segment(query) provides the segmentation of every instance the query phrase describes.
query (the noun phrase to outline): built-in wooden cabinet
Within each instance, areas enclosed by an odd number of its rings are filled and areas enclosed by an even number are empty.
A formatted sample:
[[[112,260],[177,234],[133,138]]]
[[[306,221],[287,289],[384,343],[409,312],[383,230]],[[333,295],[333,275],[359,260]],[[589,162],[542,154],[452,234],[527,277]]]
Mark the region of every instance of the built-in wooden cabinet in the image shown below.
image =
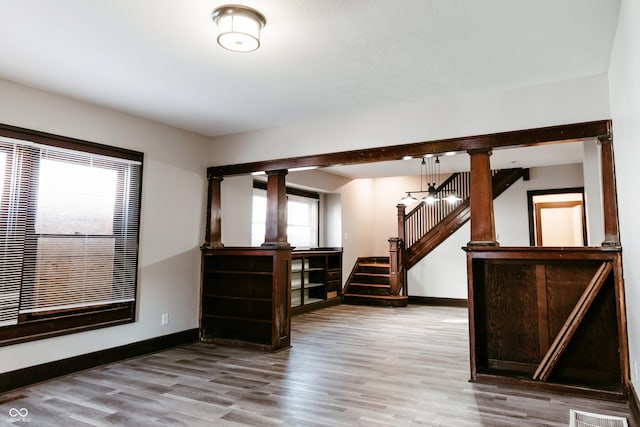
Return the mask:
[[[608,398],[621,398],[627,391],[629,366],[626,342],[626,326],[621,267],[621,251],[615,248],[522,248],[489,247],[485,248],[468,248],[471,370],[472,380],[489,382],[504,381],[582,392],[592,392]]]
[[[339,300],[341,294],[342,276],[342,249],[314,249],[302,251],[294,251],[292,255],[291,272],[291,307],[296,308],[329,301]]]
[[[202,292],[200,326],[200,339],[205,341],[240,344],[270,350],[285,348],[290,345],[290,308],[289,277],[291,266],[291,249],[249,248],[203,249],[202,266]]]
[[[290,248],[253,247],[202,249],[202,279],[200,325],[200,340],[205,341],[247,346],[273,351],[290,346],[290,323],[292,310],[320,306],[324,302],[340,302],[342,267],[342,249],[326,248],[292,252]]]

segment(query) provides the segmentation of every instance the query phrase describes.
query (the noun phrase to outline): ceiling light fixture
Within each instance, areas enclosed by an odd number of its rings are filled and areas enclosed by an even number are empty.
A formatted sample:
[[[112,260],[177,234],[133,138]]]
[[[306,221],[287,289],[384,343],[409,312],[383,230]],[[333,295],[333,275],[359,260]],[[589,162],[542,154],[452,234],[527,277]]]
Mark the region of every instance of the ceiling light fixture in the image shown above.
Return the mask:
[[[226,5],[216,8],[212,13],[212,19],[217,25],[219,32],[217,39],[219,45],[228,50],[236,52],[250,52],[256,50],[260,45],[260,31],[266,24],[266,19],[262,14],[251,8],[240,5]]]

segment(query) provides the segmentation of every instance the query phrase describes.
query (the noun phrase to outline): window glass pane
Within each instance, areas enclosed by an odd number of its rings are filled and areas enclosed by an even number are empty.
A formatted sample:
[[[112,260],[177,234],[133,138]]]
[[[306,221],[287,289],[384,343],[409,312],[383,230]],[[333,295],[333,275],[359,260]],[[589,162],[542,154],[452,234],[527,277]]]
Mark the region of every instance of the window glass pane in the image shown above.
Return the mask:
[[[254,223],[252,226],[251,237],[252,241],[251,246],[260,246],[264,242],[265,238],[266,228],[264,223],[260,224]]]
[[[311,206],[307,203],[302,202],[293,200],[288,200],[288,224],[291,225],[309,226],[311,218],[310,215],[310,210]]]
[[[39,174],[39,184],[37,211],[35,228],[37,234],[49,234],[112,235],[114,218],[117,182],[117,171],[113,169],[108,169],[49,159],[41,159]]]
[[[266,220],[266,192],[259,190],[254,190],[253,198],[252,203],[253,203],[252,210],[252,223],[258,223],[260,222],[264,224]]]
[[[292,246],[303,247],[318,247],[318,200],[311,198],[292,195],[288,195],[288,208],[287,212],[288,218],[288,223],[287,234],[288,240]]]
[[[37,253],[34,282],[34,287],[28,292],[24,292],[22,298],[22,304],[31,308],[25,312],[47,311],[109,303],[125,300],[122,295],[114,295],[113,282],[114,250],[115,238],[95,238],[53,237],[51,238],[39,238],[37,244]],[[133,299],[131,294],[128,300]]]
[[[251,246],[259,246],[264,242],[266,227],[265,228],[266,220],[266,191],[258,189],[253,189],[252,208],[252,219],[251,242]]]

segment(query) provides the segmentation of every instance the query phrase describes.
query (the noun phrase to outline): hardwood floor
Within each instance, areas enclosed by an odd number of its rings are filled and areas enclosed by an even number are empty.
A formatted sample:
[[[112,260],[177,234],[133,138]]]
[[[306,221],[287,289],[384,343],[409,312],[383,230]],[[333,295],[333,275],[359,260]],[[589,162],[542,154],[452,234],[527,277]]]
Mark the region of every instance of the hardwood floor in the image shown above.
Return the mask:
[[[66,426],[148,426],[155,425],[208,426],[412,426],[568,426],[570,408],[631,418],[624,403],[607,402],[511,387],[469,383],[467,312],[465,308],[410,305],[406,308],[373,307],[340,305],[293,317],[292,348],[275,353],[269,353],[197,343],[96,368],[0,395],[0,425]],[[29,410],[24,420],[17,410]]]

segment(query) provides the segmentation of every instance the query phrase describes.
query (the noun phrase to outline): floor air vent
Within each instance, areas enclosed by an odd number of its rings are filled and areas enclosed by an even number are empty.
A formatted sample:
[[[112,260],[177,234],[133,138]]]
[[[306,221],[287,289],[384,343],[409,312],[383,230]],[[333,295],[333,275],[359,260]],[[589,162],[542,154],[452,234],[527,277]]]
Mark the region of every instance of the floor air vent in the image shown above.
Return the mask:
[[[621,417],[590,413],[584,411],[570,410],[570,427],[629,427],[626,418]]]

